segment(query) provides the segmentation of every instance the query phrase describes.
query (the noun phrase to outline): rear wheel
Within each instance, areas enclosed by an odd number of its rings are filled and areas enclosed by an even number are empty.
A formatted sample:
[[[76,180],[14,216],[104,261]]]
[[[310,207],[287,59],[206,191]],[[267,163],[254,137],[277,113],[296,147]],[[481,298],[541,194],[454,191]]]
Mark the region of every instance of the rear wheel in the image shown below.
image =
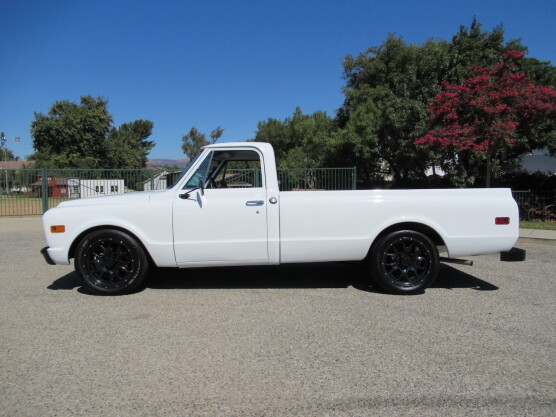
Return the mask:
[[[428,237],[421,233],[408,230],[404,230],[391,233],[381,238],[372,248],[368,262],[372,279],[380,287],[389,292],[400,294],[413,294],[421,292],[434,282],[438,274],[439,266],[439,258],[437,248]]]
[[[126,233],[116,230],[98,230],[89,234],[82,239],[77,248],[75,256],[75,268],[84,287],[94,293],[104,295],[117,295],[129,293],[138,290],[144,284],[148,271],[148,261],[144,251],[140,244]]]

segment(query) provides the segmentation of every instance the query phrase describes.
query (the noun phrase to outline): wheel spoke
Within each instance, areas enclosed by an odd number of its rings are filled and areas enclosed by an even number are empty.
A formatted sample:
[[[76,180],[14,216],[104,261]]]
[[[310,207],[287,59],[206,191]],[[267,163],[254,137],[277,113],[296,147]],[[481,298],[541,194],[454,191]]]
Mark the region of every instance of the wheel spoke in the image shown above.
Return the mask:
[[[106,271],[106,267],[105,266],[102,262],[97,259],[96,258],[93,262],[94,267],[97,272],[101,275]]]
[[[86,267],[90,274],[100,287],[107,288],[116,288],[124,286],[131,278],[133,274],[133,257],[130,249],[123,241],[110,238],[103,238],[93,243],[90,248],[87,258]]]
[[[425,278],[430,273],[430,256],[429,252],[422,242],[411,237],[403,237],[390,244],[383,253],[382,258],[382,267],[385,274],[389,279],[398,285],[403,286],[411,286]]]
[[[116,247],[115,254],[116,258],[120,259],[119,258],[128,253],[128,250],[121,244]]]
[[[120,266],[119,267],[118,269],[122,276],[123,275],[129,274],[130,270],[129,269],[129,265],[125,264],[124,264]]]
[[[101,276],[103,279],[104,280],[109,282],[112,283],[114,282],[114,272],[111,270],[106,269],[104,272]]]

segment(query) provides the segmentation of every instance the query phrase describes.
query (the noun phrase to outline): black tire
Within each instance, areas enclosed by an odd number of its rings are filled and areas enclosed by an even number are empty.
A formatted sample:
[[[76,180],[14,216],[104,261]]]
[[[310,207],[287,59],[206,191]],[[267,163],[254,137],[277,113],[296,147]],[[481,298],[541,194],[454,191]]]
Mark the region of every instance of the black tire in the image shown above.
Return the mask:
[[[439,257],[437,248],[429,238],[421,233],[409,230],[401,230],[386,235],[373,245],[368,261],[372,280],[380,287],[386,291],[398,294],[414,294],[419,293],[432,284],[438,275],[439,267]]]
[[[93,293],[101,295],[120,295],[129,293],[139,290],[145,282],[149,267],[148,259],[141,245],[133,238],[120,230],[96,230],[85,236],[78,245],[75,255],[75,269],[83,286]]]

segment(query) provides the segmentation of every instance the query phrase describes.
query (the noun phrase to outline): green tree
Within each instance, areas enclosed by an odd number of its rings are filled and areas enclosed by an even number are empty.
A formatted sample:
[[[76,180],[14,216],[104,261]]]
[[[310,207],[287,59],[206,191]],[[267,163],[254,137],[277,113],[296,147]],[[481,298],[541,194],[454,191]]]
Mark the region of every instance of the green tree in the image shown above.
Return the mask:
[[[344,62],[344,72],[346,83],[344,90],[346,97],[344,105],[338,112],[339,126],[351,133],[344,139],[349,142],[355,142],[354,136],[360,136],[358,142],[362,148],[359,153],[368,157],[382,158],[386,163],[386,168],[391,172],[396,183],[404,183],[413,179],[423,178],[426,167],[432,163],[426,154],[416,147],[412,142],[424,133],[426,128],[428,103],[440,90],[439,83],[447,74],[449,63],[448,51],[449,45],[445,42],[429,41],[424,46],[408,45],[401,38],[391,35],[382,45],[370,48],[355,58],[348,55]],[[359,162],[360,171],[357,175],[372,181],[372,172],[379,164],[378,160],[373,164]],[[350,125],[360,126],[363,119],[371,123],[364,129],[353,129]]]
[[[453,37],[449,49],[450,64],[447,76],[443,81],[447,81],[451,83],[460,83],[467,78],[469,72],[474,65],[489,67],[498,63],[500,56],[505,52],[512,50],[516,50],[525,53],[527,49],[518,38],[505,43],[504,39],[505,35],[503,25],[498,25],[491,31],[483,30],[482,24],[474,17],[469,27],[462,25],[457,33]]]
[[[64,168],[140,168],[145,166],[148,153],[154,146],[154,142],[146,140],[152,133],[153,123],[146,120],[139,120],[129,123],[125,123],[118,128],[112,126],[112,116],[108,111],[108,100],[101,97],[82,96],[79,104],[65,100],[54,103],[47,114],[35,113],[35,119],[31,124],[31,132],[33,139],[33,146],[36,152],[27,158],[36,161],[37,167]]]
[[[258,123],[258,129],[254,140],[272,143],[279,166],[283,168],[294,168],[322,166],[323,162],[334,166],[331,137],[335,127],[334,121],[324,111],[317,111],[311,115],[302,113],[301,107],[297,107],[292,116],[287,118],[282,121],[271,118]]]
[[[442,82],[461,84],[473,66],[491,67],[497,63],[501,55],[509,50],[526,51],[526,47],[517,40],[504,41],[504,31],[502,26],[498,26],[491,32],[484,30],[478,20],[474,19],[469,27],[461,26],[450,42],[439,40],[430,40],[422,45],[408,45],[399,37],[392,35],[380,46],[371,48],[356,57],[348,55],[344,61],[345,97],[344,105],[338,110],[339,142],[358,143],[365,148],[365,154],[382,158],[392,174],[395,183],[405,185],[424,178],[425,169],[446,163],[440,152],[426,152],[413,143],[426,133],[428,124],[427,110],[436,95],[440,93]],[[485,156],[472,150],[460,150],[449,157],[452,168],[450,172],[453,182],[462,185],[473,184],[477,176],[482,176]],[[536,84],[552,85],[556,80],[555,68],[548,63],[529,58],[523,60],[522,70]],[[521,125],[522,136],[528,138],[528,147],[545,146],[553,130],[549,121],[538,119]],[[498,155],[506,159],[498,161],[500,166],[508,166],[526,147],[515,147],[512,152]],[[374,126],[361,130],[350,128],[352,118],[356,117],[355,125],[360,126],[362,116],[367,113]],[[360,170],[368,173],[372,165],[363,167],[359,161]],[[354,136],[360,136],[360,141],[355,140]]]
[[[257,126],[257,129],[254,140],[260,142],[267,142],[273,145],[276,159],[279,163],[284,159],[290,149],[294,148],[295,146],[291,138],[288,119],[283,121],[273,118],[268,118],[267,120],[259,122]]]
[[[357,178],[361,181],[367,184],[381,180],[384,168],[379,153],[377,130],[379,125],[379,111],[374,101],[369,97],[365,102],[360,104],[352,111],[348,120],[343,126],[332,133],[330,151],[334,156],[335,160],[333,166],[355,166],[357,170]]]
[[[192,160],[201,150],[201,148],[207,145],[216,143],[218,139],[223,135],[224,129],[219,126],[211,131],[210,135],[211,141],[208,141],[205,134],[200,132],[196,127],[192,127],[188,133],[182,137],[182,151]]]
[[[31,134],[33,138],[33,146],[36,151],[32,156],[38,166],[46,166],[60,168],[93,168],[100,167],[106,155],[106,137],[111,127],[112,117],[107,108],[108,101],[101,97],[82,96],[79,104],[64,100],[55,102],[47,114],[35,113],[35,119],[31,124]]]
[[[155,142],[146,140],[152,135],[153,122],[146,120],[137,120],[133,122],[123,124],[118,128],[112,127],[108,135],[107,146],[107,166],[111,168],[145,168],[147,161],[149,152],[155,146]]]
[[[13,151],[6,147],[0,149],[0,160],[13,161],[19,161],[20,159],[19,157],[14,155]]]
[[[391,172],[395,185],[412,185],[425,180],[425,172],[430,167],[450,165],[449,173],[452,184],[472,185],[484,172],[485,155],[470,149],[445,151],[425,150],[413,142],[427,133],[429,118],[427,110],[434,99],[440,93],[442,82],[461,84],[473,66],[491,67],[497,63],[501,54],[510,50],[525,52],[527,48],[518,40],[504,41],[504,28],[500,25],[491,31],[485,30],[475,18],[469,26],[462,26],[450,41],[431,39],[421,45],[409,45],[400,37],[391,34],[381,45],[371,47],[357,56],[348,55],[344,60],[345,100],[333,120],[320,111],[306,116],[298,107],[292,116],[282,120],[272,118],[259,122],[255,140],[270,142],[274,147],[280,167],[315,166],[356,166],[359,179],[369,184],[381,179],[384,172]],[[528,122],[522,121],[519,128],[521,137],[527,138],[527,146],[512,148],[512,152],[499,153],[500,160],[494,161],[499,167],[510,167],[518,154],[528,148],[547,146],[552,152],[556,152],[556,136],[551,120],[530,118]],[[556,81],[556,69],[549,63],[531,58],[523,58],[520,69],[537,85],[553,86]]]
[[[211,131],[210,136],[212,145],[213,144],[217,142],[217,141],[222,135],[224,131],[224,129],[220,126],[218,126],[218,127]]]
[[[544,85],[552,88],[556,88],[556,67],[552,65],[549,61],[541,61],[535,58],[529,57],[524,57],[520,62],[520,70],[530,78],[535,85]]]

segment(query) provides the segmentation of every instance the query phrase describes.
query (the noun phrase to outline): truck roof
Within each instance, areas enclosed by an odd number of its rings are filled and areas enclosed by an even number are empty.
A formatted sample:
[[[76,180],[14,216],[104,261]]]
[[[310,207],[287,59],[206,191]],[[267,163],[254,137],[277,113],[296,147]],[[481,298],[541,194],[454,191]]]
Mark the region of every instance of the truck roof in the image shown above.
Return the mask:
[[[263,142],[222,142],[224,143],[219,143],[207,145],[202,148],[208,148],[212,149],[217,148],[250,147],[254,147],[264,152],[273,152],[272,144]]]

